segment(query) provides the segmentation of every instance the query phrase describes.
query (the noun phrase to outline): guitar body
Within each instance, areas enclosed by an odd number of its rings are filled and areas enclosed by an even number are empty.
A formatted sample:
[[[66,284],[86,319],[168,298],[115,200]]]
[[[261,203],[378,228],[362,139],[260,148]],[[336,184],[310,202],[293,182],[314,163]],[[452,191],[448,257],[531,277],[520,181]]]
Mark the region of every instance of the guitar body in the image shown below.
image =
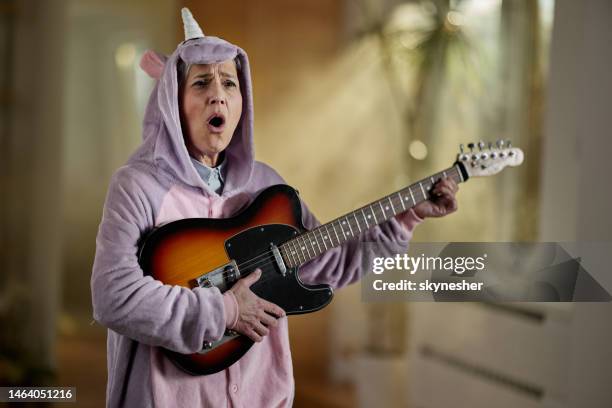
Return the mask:
[[[329,285],[305,285],[299,279],[297,267],[286,266],[273,255],[272,249],[305,231],[302,221],[300,201],[295,190],[285,185],[276,185],[266,189],[259,194],[250,206],[234,217],[226,219],[213,219],[197,218],[178,220],[156,228],[147,237],[140,249],[139,262],[144,271],[165,284],[178,285],[190,288],[216,286],[223,292],[239,279],[258,268],[262,269],[262,276],[250,289],[261,298],[279,305],[288,315],[315,312],[330,303],[333,293]],[[202,352],[186,355],[166,350],[167,354],[180,368],[194,375],[212,374],[227,368],[239,359],[249,350],[253,343],[248,337],[228,331],[220,341],[208,344]]]

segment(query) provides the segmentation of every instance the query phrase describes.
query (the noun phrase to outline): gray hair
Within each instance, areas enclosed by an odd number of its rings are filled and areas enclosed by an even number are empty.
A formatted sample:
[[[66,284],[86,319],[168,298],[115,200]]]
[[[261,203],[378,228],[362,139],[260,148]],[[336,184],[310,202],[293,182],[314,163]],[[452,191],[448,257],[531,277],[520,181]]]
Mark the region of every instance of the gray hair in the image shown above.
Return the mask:
[[[194,64],[186,64],[183,60],[179,58],[177,68],[177,76],[179,87],[185,81],[188,76],[190,68]],[[240,72],[242,68],[240,60],[237,55],[233,60],[235,64],[237,72]]]

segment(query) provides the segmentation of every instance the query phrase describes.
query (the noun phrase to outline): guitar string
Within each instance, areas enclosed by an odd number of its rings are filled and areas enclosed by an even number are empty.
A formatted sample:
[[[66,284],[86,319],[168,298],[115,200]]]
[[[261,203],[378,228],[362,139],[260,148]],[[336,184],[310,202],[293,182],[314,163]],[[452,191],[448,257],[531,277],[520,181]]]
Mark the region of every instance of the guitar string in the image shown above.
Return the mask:
[[[272,264],[276,262],[275,256],[269,256],[274,253],[270,250],[262,253],[240,264],[237,264],[237,267],[244,269],[249,268],[253,270],[259,268]],[[223,272],[222,275],[225,278],[233,274],[230,272]],[[340,219],[331,222],[326,225],[337,223],[340,227]],[[324,253],[326,251],[321,251],[320,253],[309,259],[309,260]],[[261,283],[270,280],[268,279],[260,279]],[[333,246],[336,247],[342,243],[339,240],[337,244]],[[288,244],[289,240],[281,245]],[[303,249],[302,251],[302,256],[305,256]],[[317,252],[316,251],[313,245],[313,252]],[[263,257],[267,257],[263,259],[257,259]],[[308,232],[312,232],[316,230],[312,230]],[[350,238],[354,238],[357,236],[353,236]],[[332,242],[333,245],[333,239]]]
[[[314,229],[309,231],[281,244],[284,245],[290,242],[299,238],[308,233],[315,233],[317,230],[326,225],[331,225],[334,230],[336,234],[334,223],[338,224],[337,226],[341,228],[341,231],[343,231],[340,223],[342,218],[347,218],[350,216],[346,215],[333,220],[330,222],[319,226]],[[246,261],[241,264],[237,265],[239,267],[243,267],[247,266],[251,262],[256,262],[257,258],[272,253],[270,249],[269,251],[264,252],[257,256]],[[392,198],[400,192],[398,191],[380,199],[378,202],[382,202]],[[362,209],[368,209],[366,208],[371,207],[376,203],[372,203],[351,212],[352,213],[358,213]],[[421,192],[417,191],[412,193],[420,198],[422,194]],[[433,185],[426,185],[427,189],[430,189]],[[418,203],[414,202],[409,208],[413,207]],[[351,234],[353,239],[358,235]],[[412,190],[413,185],[406,188]],[[316,251],[313,244],[313,252],[317,252]],[[385,215],[383,211],[382,218],[385,218]],[[317,256],[326,251],[323,251],[319,254],[315,256]],[[340,241],[338,239],[338,245],[340,245]],[[302,254],[304,254],[304,249],[302,249]],[[316,237],[315,238],[315,242],[317,242]],[[333,239],[331,239],[332,243],[333,245]],[[369,210],[373,212],[375,210]],[[349,225],[351,222],[349,219]],[[344,232],[343,235],[347,235]],[[449,173],[452,171],[454,170],[450,170]],[[358,227],[358,223],[356,226]],[[438,173],[441,174],[443,173]],[[396,215],[398,214],[393,214]],[[332,234],[327,234],[330,235]]]
[[[237,264],[237,267],[248,268],[258,268],[272,264],[276,261],[274,255],[272,258],[268,257],[267,259],[257,259],[274,253],[272,250],[269,250],[260,254],[255,257],[248,260],[240,264]],[[342,228],[340,224],[340,219],[344,217],[341,217],[337,219],[330,222],[326,224],[321,225],[316,228],[306,233],[314,232],[321,227],[325,225],[330,225],[334,228],[334,232],[337,234],[333,225],[334,223],[338,223],[338,227]],[[379,202],[389,199],[399,193],[399,191],[379,200]],[[453,167],[448,173],[458,173],[457,169]],[[225,278],[232,274],[229,272],[223,272],[222,275]],[[427,189],[430,189],[434,183],[429,186],[427,181],[425,181]],[[304,235],[304,234],[299,236],[282,244],[283,245]],[[321,254],[326,251],[322,251],[313,257],[308,256],[312,259],[317,256],[321,255]],[[416,183],[406,188],[412,192],[412,188]],[[341,243],[338,237],[338,244],[333,247],[338,247]],[[444,172],[440,172],[430,178],[437,176]],[[370,207],[374,204],[370,204],[362,208]],[[263,279],[262,283],[270,279]],[[413,204],[410,208],[417,204],[413,202]],[[360,210],[358,209],[352,212],[354,213]],[[317,253],[316,252],[313,245],[313,252]],[[302,248],[302,255],[304,255],[304,251]],[[355,234],[350,238],[355,238]],[[265,263],[257,264],[262,261]],[[383,216],[385,215],[383,210]],[[332,240],[331,239],[333,245],[333,238]],[[418,183],[419,185],[422,181]],[[348,216],[343,216],[346,217]]]
[[[256,263],[259,262],[258,258],[274,253],[270,250],[260,254],[255,257],[248,260],[242,263],[237,265],[237,267],[241,267],[245,268],[250,267],[256,266],[254,265],[261,266]],[[334,231],[336,234],[334,223],[338,223],[338,227],[342,228],[341,224],[340,226],[340,220],[344,217],[341,217],[328,223],[320,226],[315,229],[311,230],[306,233],[312,233],[316,232],[316,230],[324,226],[325,225],[331,225],[333,229],[334,227]],[[284,245],[306,234],[303,234],[295,238],[284,243],[282,244]],[[335,247],[341,244],[340,240],[338,240],[338,244],[333,246]],[[397,194],[398,193],[394,193],[389,196],[387,196],[387,197],[391,197]],[[378,201],[383,201],[387,199],[388,198],[385,197]],[[361,208],[366,208],[372,206],[372,204],[371,204]],[[314,256],[318,256],[321,254],[326,251],[322,251],[318,254]],[[313,252],[317,252],[313,244]],[[431,186],[427,186],[428,189],[432,187],[434,185],[432,184]],[[412,208],[417,203],[413,203],[413,205],[409,208]],[[351,238],[355,238],[356,237],[353,233]],[[359,211],[359,209],[358,209],[354,211],[352,212],[354,213]],[[304,249],[302,249],[302,255],[304,255]],[[407,187],[411,189],[412,186]],[[333,243],[333,239],[331,241],[332,245]],[[345,219],[348,216],[344,216]],[[309,256],[311,259],[314,258]],[[383,212],[383,216],[385,215]],[[352,221],[348,221],[349,223]],[[343,235],[347,235],[345,234],[343,233]],[[316,236],[315,239],[316,241]],[[226,274],[225,272],[224,275]]]

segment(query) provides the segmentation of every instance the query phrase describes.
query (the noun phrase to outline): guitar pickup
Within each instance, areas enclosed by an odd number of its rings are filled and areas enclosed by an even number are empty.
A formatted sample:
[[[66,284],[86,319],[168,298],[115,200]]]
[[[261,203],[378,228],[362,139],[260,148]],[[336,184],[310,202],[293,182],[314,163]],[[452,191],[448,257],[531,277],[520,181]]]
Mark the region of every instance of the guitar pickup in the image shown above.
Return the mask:
[[[271,251],[278,266],[281,274],[282,276],[286,276],[287,271],[286,266],[283,260],[279,250],[277,246],[272,243],[271,242],[270,247]]]

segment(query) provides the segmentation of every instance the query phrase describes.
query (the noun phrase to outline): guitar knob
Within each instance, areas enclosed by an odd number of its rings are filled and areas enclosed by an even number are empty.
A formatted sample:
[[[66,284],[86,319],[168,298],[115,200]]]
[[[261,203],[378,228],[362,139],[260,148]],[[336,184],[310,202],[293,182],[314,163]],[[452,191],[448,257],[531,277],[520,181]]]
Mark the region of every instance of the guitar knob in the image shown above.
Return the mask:
[[[205,348],[203,349],[212,349],[213,345],[213,343],[211,342],[205,342],[203,347]]]

